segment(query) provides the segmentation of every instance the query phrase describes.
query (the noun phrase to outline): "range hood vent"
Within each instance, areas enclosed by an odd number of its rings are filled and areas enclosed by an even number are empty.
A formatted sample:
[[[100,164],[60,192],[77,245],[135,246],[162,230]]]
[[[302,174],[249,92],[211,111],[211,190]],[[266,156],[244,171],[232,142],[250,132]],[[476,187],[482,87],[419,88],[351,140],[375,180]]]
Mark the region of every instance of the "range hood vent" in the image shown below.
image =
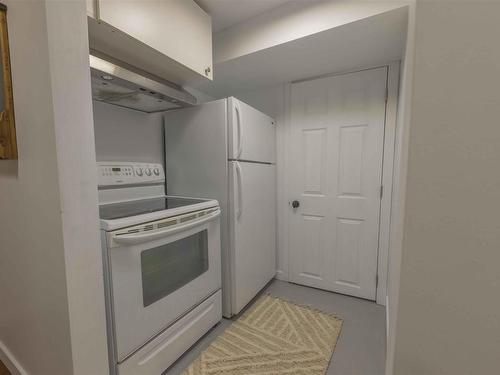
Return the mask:
[[[93,99],[99,101],[148,113],[165,111],[173,109],[191,106],[196,104],[196,98],[185,90],[172,84],[150,78],[96,56],[90,55],[92,94]]]

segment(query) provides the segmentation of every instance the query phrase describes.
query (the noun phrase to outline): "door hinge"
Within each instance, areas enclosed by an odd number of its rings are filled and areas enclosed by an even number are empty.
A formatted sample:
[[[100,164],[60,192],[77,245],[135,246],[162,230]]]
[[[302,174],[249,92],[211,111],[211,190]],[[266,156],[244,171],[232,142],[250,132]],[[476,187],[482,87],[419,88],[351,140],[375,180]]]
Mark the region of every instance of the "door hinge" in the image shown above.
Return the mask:
[[[383,197],[383,189],[384,191],[383,186],[382,184],[380,187],[380,199],[384,198]]]
[[[388,100],[388,87],[386,87],[385,92],[385,101],[387,104]]]

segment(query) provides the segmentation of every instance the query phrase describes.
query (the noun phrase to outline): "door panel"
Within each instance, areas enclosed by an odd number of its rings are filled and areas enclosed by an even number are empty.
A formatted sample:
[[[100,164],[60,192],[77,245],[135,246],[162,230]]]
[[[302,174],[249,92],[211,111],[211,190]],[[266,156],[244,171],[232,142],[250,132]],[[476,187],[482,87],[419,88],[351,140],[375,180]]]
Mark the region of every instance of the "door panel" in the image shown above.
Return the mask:
[[[363,235],[363,221],[359,220],[343,219],[338,219],[337,226],[337,241],[336,246],[338,253],[336,265],[336,278],[335,282],[349,286],[359,288],[360,281],[359,278],[359,271],[360,241]]]
[[[291,113],[290,182],[291,200],[301,201],[298,208],[290,208],[290,258],[291,280],[298,283],[375,300],[381,182],[385,112],[385,95],[387,72],[386,67],[292,84],[291,103]]]
[[[322,189],[325,183],[326,152],[326,129],[305,129],[302,135],[303,139],[304,161],[304,193],[311,194],[322,194]]]
[[[303,215],[302,217],[304,229],[303,246],[308,246],[309,250],[307,254],[302,254],[302,262],[303,266],[301,270],[301,277],[311,279],[311,282],[315,282],[322,279],[321,278],[324,272],[323,270],[324,260],[324,251],[322,238],[324,234],[324,217]]]
[[[360,125],[362,126],[346,127],[342,127],[340,130],[340,152],[339,161],[340,165],[339,176],[339,194],[343,196],[361,196],[362,183],[364,140],[366,125]]]

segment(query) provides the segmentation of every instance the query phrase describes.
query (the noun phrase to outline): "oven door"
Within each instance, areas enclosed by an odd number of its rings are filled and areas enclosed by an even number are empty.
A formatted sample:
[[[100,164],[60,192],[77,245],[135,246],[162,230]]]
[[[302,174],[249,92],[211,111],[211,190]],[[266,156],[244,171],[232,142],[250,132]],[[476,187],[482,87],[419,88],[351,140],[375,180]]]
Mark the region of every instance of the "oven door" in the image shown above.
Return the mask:
[[[108,278],[111,286],[111,307],[114,318],[115,352],[118,363],[122,362],[131,354],[221,287],[220,230],[219,216],[221,211],[217,208],[196,213],[192,213],[177,217],[107,233]]]

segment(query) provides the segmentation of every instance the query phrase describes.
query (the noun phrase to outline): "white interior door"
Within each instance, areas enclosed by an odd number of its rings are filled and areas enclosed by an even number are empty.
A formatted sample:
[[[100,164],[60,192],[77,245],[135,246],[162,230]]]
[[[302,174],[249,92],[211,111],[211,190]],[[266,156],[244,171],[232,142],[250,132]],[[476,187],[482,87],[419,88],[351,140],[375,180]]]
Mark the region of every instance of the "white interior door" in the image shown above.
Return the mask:
[[[349,74],[334,76],[292,84],[291,107],[290,187],[290,201],[298,200],[299,206],[294,208],[290,205],[290,277],[292,282],[374,300],[376,296],[376,282],[383,151],[387,68],[383,67]]]

